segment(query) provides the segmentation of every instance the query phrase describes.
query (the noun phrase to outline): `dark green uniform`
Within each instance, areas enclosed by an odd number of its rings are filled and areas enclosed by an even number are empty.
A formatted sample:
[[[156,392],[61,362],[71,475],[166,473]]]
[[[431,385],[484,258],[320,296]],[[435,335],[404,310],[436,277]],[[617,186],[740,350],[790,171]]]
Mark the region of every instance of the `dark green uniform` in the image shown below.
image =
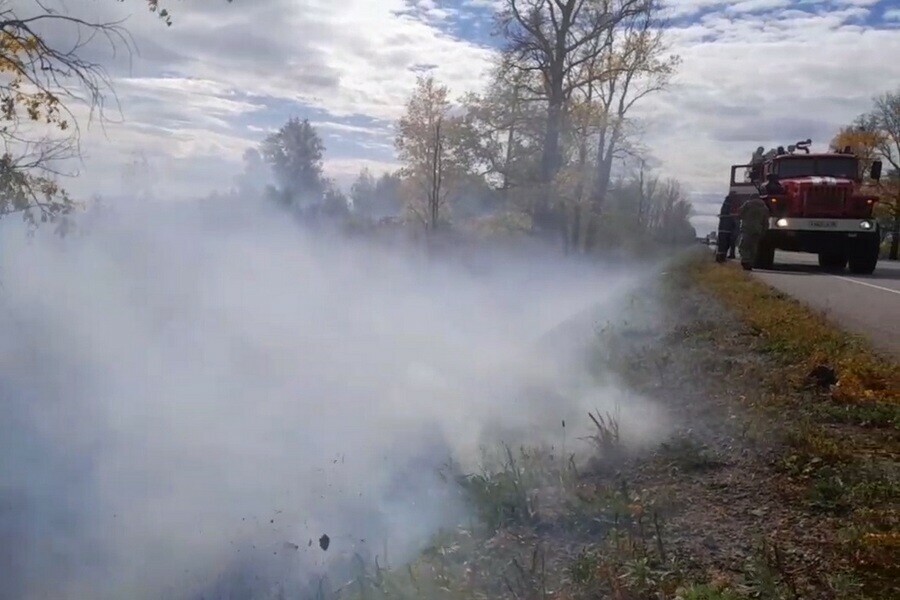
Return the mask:
[[[727,258],[735,258],[735,253],[736,241],[738,234],[737,217],[734,213],[734,209],[737,208],[736,201],[730,193],[725,199],[720,209],[718,230],[717,235],[717,249],[716,258],[717,262],[725,262]]]
[[[741,227],[740,245],[739,249],[742,266],[746,269],[751,269],[755,262],[760,242],[768,227],[769,209],[763,200],[759,198],[752,198],[743,204],[740,211]]]

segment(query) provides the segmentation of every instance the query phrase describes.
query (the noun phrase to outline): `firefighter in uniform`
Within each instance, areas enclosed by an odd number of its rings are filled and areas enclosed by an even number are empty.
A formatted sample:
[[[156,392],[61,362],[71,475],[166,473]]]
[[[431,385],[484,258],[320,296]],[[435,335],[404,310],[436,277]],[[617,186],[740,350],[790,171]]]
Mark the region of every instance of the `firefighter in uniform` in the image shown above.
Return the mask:
[[[770,173],[767,178],[767,182],[765,186],[765,191],[767,195],[775,195],[784,194],[786,189],[781,185],[777,175],[773,173]]]
[[[721,263],[726,261],[726,258],[735,258],[735,252],[738,230],[737,218],[735,214],[734,197],[730,193],[724,200],[719,213],[719,222],[717,240],[716,260]]]

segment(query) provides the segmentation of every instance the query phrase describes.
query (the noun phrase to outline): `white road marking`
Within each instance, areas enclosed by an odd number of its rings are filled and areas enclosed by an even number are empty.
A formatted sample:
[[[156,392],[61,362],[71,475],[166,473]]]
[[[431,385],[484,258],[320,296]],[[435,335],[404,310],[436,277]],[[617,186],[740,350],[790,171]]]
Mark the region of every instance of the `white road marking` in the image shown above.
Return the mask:
[[[872,284],[864,282],[850,278],[841,276],[834,276],[838,279],[859,284],[865,286],[884,291],[896,294],[900,294],[900,290],[896,290],[885,287]]]

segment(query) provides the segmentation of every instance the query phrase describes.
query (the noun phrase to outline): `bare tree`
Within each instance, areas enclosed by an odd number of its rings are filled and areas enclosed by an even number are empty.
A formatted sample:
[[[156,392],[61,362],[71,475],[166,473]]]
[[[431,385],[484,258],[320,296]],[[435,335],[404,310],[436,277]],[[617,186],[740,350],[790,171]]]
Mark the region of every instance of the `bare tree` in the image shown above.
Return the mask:
[[[643,227],[647,227],[647,214],[650,208],[652,200],[657,196],[657,191],[659,184],[659,178],[649,173],[645,158],[639,159],[639,166],[637,174],[635,178],[638,189],[638,196],[637,217],[639,225]]]
[[[634,105],[647,96],[664,88],[677,67],[679,60],[677,56],[666,56],[666,48],[658,17],[662,7],[655,0],[641,3],[636,12],[627,16],[593,43],[605,49],[572,73],[575,83],[582,82],[573,89],[567,104],[568,134],[577,149],[572,152],[579,178],[574,208],[571,245],[584,250],[587,232],[593,228],[592,221],[599,219],[608,190],[615,160],[639,155],[628,116]]]
[[[659,180],[655,175],[646,172],[646,166],[642,164],[637,175],[633,177],[632,184],[639,203],[641,214],[639,222],[643,230],[653,239],[659,242],[668,244],[686,242],[694,239],[694,233],[689,219],[692,211],[692,206],[681,183],[674,179]]]
[[[579,101],[571,101],[567,109],[567,126],[563,140],[562,150],[564,166],[556,177],[554,193],[558,198],[557,203],[562,206],[567,217],[564,244],[565,251],[584,251],[588,230],[591,225],[589,201],[593,155],[592,147],[594,124],[597,118],[595,113],[597,108],[589,96]]]
[[[621,21],[637,13],[649,0],[505,0],[504,8],[499,12],[499,21],[507,39],[506,57],[510,64],[521,71],[539,74],[540,88],[532,91],[542,94],[546,101],[546,118],[539,180],[545,184],[551,184],[562,165],[560,138],[563,129],[566,104],[573,90],[601,77],[601,73],[581,68],[606,52],[609,46],[609,32]],[[539,226],[545,225],[550,216],[546,200],[535,216]]]
[[[585,65],[586,70],[597,72],[583,77],[586,96],[596,98],[598,109],[596,152],[596,169],[592,200],[596,212],[600,211],[608,190],[614,160],[628,150],[624,143],[627,132],[627,115],[634,105],[649,95],[665,88],[681,60],[675,55],[666,55],[667,48],[658,18],[662,8],[658,0],[649,0],[640,4],[637,11],[621,19],[618,27],[610,29],[604,44],[607,50]]]

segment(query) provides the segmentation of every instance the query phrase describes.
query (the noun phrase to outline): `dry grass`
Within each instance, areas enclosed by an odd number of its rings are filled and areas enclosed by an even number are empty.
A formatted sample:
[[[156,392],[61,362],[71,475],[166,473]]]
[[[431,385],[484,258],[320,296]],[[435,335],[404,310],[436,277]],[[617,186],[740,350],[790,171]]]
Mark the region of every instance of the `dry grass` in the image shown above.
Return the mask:
[[[754,279],[732,265],[723,266],[709,261],[695,262],[691,268],[693,276],[700,285],[709,290],[728,307],[733,310],[760,339],[763,349],[774,353],[792,368],[790,375],[792,382],[799,388],[807,385],[807,376],[817,367],[824,365],[834,369],[839,381],[831,391],[832,398],[839,401],[860,404],[883,403],[900,406],[900,365],[875,353],[865,341],[838,329],[824,317],[800,303]]]
[[[900,410],[900,365],[873,351],[865,341],[843,331],[814,311],[759,282],[738,269],[704,260],[688,266],[691,278],[730,308],[751,332],[755,348],[768,353],[774,359],[766,382],[769,408],[777,407],[784,430],[785,451],[778,461],[779,470],[801,491],[795,501],[803,510],[835,515],[844,523],[836,550],[837,559],[852,568],[852,576],[829,579],[833,591],[841,597],[885,597],[900,573],[900,513],[897,499],[900,492],[900,440],[897,435]],[[815,372],[819,381],[810,381],[810,374]]]

